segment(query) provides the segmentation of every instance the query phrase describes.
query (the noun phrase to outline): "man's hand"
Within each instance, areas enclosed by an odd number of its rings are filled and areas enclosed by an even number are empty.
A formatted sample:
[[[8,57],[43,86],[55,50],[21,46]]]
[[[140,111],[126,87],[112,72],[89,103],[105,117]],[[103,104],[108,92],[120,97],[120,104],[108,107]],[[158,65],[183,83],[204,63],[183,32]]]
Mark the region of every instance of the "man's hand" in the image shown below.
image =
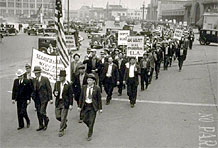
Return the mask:
[[[50,104],[53,104],[53,100],[50,100]]]
[[[28,105],[32,102],[30,100],[27,100],[27,105]]]
[[[125,80],[124,82],[123,80],[123,84],[126,84]]]
[[[121,82],[117,81],[117,85],[120,85],[120,83]]]
[[[77,111],[78,110],[79,113],[81,110],[82,109],[78,107]]]
[[[17,102],[14,100],[12,100],[12,104],[15,104]]]
[[[100,115],[103,111],[104,110],[99,110],[98,114],[99,113]]]
[[[55,91],[54,94],[56,98],[58,95],[58,91]]]
[[[72,110],[73,108],[72,104],[71,106],[70,104],[69,109]]]

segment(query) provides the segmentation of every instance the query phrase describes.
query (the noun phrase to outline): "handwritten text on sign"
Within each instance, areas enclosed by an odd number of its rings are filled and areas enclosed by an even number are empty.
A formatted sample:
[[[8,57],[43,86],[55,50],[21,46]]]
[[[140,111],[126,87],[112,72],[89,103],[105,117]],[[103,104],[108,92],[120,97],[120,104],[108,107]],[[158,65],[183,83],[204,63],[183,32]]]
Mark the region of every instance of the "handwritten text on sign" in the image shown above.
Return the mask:
[[[130,34],[130,31],[128,30],[119,30],[118,33],[118,45],[127,45],[127,38]]]
[[[142,57],[144,52],[144,37],[142,36],[129,36],[127,39],[127,56],[133,56]]]
[[[35,66],[40,66],[42,70],[41,75],[47,77],[50,81],[51,83],[55,83],[56,79],[56,56],[54,56],[48,55],[35,49],[33,49],[32,62],[32,72],[33,70]],[[60,58],[58,55],[57,60],[57,74],[59,74],[60,70],[63,70],[64,68],[64,67],[60,60]],[[34,77],[36,76],[32,73],[31,72],[31,76]]]

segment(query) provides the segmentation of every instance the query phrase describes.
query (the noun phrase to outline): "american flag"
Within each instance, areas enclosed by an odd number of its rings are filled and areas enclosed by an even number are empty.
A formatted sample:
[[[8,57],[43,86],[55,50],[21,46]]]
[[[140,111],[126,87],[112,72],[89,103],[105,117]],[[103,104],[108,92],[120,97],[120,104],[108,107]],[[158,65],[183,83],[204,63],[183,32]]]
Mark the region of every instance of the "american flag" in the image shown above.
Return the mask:
[[[69,66],[70,62],[69,54],[66,46],[66,41],[64,31],[63,23],[64,17],[63,19],[62,4],[62,0],[56,0],[55,17],[55,24],[57,32],[57,48],[59,49],[60,57],[62,58],[60,58],[65,67],[65,68]]]

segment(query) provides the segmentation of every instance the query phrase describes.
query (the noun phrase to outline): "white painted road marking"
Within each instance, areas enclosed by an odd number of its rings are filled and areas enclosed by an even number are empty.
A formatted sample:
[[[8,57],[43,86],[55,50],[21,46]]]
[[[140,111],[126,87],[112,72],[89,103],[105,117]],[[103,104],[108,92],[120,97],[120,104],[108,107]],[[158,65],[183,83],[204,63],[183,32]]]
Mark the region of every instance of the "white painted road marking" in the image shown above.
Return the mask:
[[[196,106],[211,107],[217,107],[218,105],[214,104],[209,104],[195,103],[191,103],[175,102],[163,101],[159,101],[143,100],[136,100],[136,102],[141,103],[157,104],[161,104],[172,105],[177,105],[192,106]],[[129,102],[129,99],[128,99],[112,98],[112,100],[116,101]],[[106,100],[106,97],[102,97],[102,100]],[[12,93],[12,91],[8,91],[8,93]]]
[[[176,102],[163,101],[159,101],[143,100],[136,100],[136,102],[143,103],[158,104],[174,105],[178,105],[191,106],[199,106],[210,107],[214,107],[218,106],[218,105],[214,104],[208,104],[196,103],[192,103]],[[111,98],[113,99],[111,100],[120,101],[129,102],[129,99]],[[101,99],[106,100],[106,98],[104,97]]]

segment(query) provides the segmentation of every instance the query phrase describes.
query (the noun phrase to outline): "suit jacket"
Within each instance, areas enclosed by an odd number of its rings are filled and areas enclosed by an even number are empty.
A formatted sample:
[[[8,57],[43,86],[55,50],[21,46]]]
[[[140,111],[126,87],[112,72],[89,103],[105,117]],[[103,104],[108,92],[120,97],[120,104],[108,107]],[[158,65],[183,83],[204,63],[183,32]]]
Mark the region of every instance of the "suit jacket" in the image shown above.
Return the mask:
[[[76,68],[74,64],[76,62],[74,61],[72,62],[71,63],[71,76],[72,82],[74,77],[74,76],[79,73],[78,66],[82,64],[83,63],[79,61],[77,64]],[[72,71],[75,69],[75,72]]]
[[[102,106],[101,93],[100,87],[96,85],[94,85],[92,95],[92,101],[93,107],[95,111],[102,110]],[[82,88],[82,89],[79,101],[79,106],[82,110],[84,108],[85,102],[86,97],[87,85],[84,85]]]
[[[137,86],[139,83],[138,75],[140,74],[140,68],[136,63],[136,71],[134,71],[134,79],[135,79]],[[124,77],[124,82],[125,80],[128,86],[129,74],[129,66],[126,66]]]
[[[122,80],[123,80],[125,72],[125,68],[126,68],[125,64],[127,63],[127,60],[123,59],[119,68],[119,64],[118,60],[116,60],[113,62],[117,65],[119,73],[119,79]]]
[[[62,96],[60,96],[61,86],[61,82],[59,81],[58,80],[55,84],[54,88],[53,93],[56,98],[55,103],[55,105],[57,108],[60,101],[60,98],[64,99],[63,100],[65,109],[69,109],[69,105],[73,105],[73,93],[72,84],[68,82],[66,82],[68,83],[64,85],[62,93]],[[59,91],[58,92],[57,96],[55,95],[55,91]]]
[[[86,72],[89,74],[90,73],[92,73],[92,70],[96,70],[97,68],[97,72],[98,72],[100,64],[100,60],[96,57],[96,60],[95,67],[93,67],[92,62],[93,57],[88,57],[90,58],[85,60],[84,59],[83,64],[87,64]]]
[[[44,103],[49,101],[52,100],[52,91],[49,79],[47,77],[41,76],[41,81],[39,83],[39,88],[37,88],[37,81],[35,77],[33,80],[33,87],[34,87],[32,95],[33,100],[37,103]]]
[[[82,87],[83,85],[87,85],[87,81],[88,75],[89,74],[85,73],[84,78],[82,84],[83,84],[81,87],[80,78],[80,74],[75,75],[75,77],[73,83],[73,91],[75,92],[75,96],[79,96],[81,92]]]
[[[112,78],[112,82],[115,86],[116,84],[119,79],[119,75],[117,65],[113,63],[112,68],[111,76]],[[104,80],[105,80],[109,65],[109,63],[106,63],[102,72],[101,76],[101,80],[104,84]]]
[[[29,80],[24,78],[22,83],[20,85],[19,83],[19,79],[15,79],[13,84],[12,95],[12,100],[19,101],[25,101],[30,100],[32,89],[31,84]]]

